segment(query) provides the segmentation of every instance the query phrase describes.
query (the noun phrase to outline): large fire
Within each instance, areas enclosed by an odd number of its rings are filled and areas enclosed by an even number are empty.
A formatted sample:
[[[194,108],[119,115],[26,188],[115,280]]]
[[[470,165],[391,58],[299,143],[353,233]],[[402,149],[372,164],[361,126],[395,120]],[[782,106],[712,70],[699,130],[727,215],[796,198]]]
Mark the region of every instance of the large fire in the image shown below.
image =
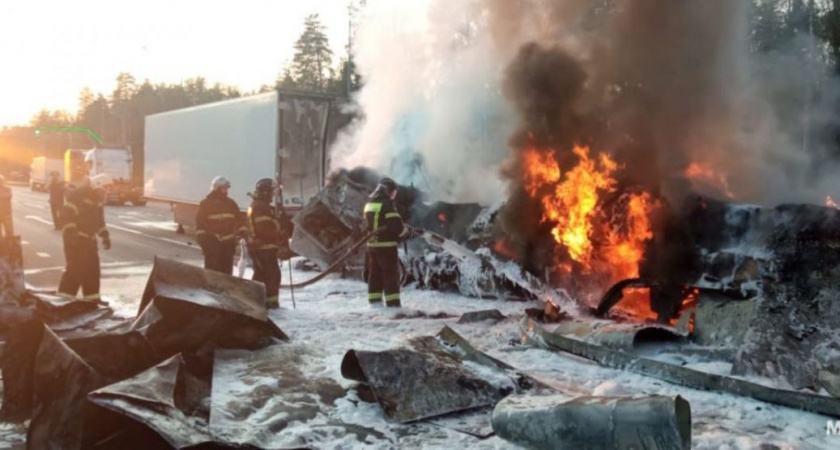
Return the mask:
[[[592,157],[589,147],[575,146],[572,151],[577,158],[577,164],[570,168],[562,168],[551,151],[544,151],[533,148],[525,151],[523,162],[525,189],[529,195],[540,202],[543,212],[542,221],[551,225],[551,233],[554,239],[565,251],[571,261],[558,261],[557,270],[562,273],[578,272],[583,275],[594,274],[613,282],[626,278],[637,277],[646,242],[652,238],[650,214],[657,206],[648,193],[626,193],[621,195],[622,200],[608,210],[605,198],[618,190],[615,175],[622,168],[608,155],[602,152]]]
[[[695,162],[691,162],[684,172],[685,177],[692,183],[695,190],[700,191],[711,189],[723,195],[729,199],[735,198],[735,194],[731,190],[726,174],[717,170],[710,165],[705,163]]]

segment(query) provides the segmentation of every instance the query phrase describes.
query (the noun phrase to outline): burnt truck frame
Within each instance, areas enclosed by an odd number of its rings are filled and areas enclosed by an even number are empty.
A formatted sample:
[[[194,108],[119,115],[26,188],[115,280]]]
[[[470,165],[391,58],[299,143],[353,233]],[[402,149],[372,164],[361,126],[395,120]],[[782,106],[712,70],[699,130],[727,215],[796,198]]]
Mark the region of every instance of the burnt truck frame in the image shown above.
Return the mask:
[[[207,195],[212,178],[218,175],[226,176],[232,183],[230,195],[244,211],[251,201],[247,195],[259,178],[273,178],[285,187],[275,200],[288,214],[294,214],[324,187],[330,162],[329,149],[337,138],[341,129],[353,120],[353,115],[348,113],[349,101],[343,97],[280,90],[272,92],[146,116],[145,125],[145,194],[147,198],[171,203],[174,220],[182,232],[184,227],[193,228],[198,203]]]

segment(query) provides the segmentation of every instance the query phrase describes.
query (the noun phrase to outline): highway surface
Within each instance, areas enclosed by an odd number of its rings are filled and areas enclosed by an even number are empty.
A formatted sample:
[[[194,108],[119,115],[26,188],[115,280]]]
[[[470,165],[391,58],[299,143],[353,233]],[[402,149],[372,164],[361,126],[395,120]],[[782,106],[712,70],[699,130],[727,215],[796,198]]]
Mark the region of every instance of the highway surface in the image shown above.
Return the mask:
[[[112,247],[108,252],[100,248],[100,255],[103,272],[103,295],[108,296],[107,288],[113,289],[120,286],[118,279],[134,269],[148,272],[155,255],[200,265],[202,260],[201,252],[195,243],[192,235],[179,235],[175,233],[176,226],[172,221],[171,211],[168,204],[150,202],[146,207],[124,206],[106,206],[106,222],[111,235]],[[21,235],[26,282],[35,289],[56,289],[65,263],[61,232],[54,230],[46,192],[31,192],[28,187],[13,186],[13,209],[15,233]]]

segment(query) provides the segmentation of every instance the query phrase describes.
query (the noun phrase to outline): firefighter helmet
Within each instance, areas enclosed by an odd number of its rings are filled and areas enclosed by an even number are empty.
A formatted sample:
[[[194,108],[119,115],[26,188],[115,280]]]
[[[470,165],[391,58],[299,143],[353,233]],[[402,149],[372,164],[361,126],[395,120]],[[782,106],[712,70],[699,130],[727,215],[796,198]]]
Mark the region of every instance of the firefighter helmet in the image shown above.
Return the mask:
[[[397,190],[397,184],[393,179],[386,177],[381,179],[380,180],[378,184],[378,185],[384,187],[388,193],[392,193],[393,191]]]
[[[274,179],[268,178],[264,178],[257,181],[254,192],[257,197],[270,199],[273,195],[275,190],[278,186]]]
[[[220,189],[223,187],[231,188],[231,184],[227,178],[223,176],[217,176],[212,180],[211,187],[211,191],[215,191]]]

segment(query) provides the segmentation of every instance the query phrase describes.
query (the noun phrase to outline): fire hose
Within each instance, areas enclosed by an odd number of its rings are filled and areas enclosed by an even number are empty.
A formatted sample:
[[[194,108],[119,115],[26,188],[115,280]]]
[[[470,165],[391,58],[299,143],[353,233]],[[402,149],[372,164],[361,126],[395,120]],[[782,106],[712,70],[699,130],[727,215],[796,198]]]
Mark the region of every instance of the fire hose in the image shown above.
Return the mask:
[[[412,234],[417,237],[422,237],[430,244],[439,247],[459,259],[464,260],[474,260],[480,263],[481,261],[480,257],[470,250],[453,241],[435,233],[416,228],[412,228]],[[344,255],[334,262],[322,272],[314,277],[301,283],[285,285],[281,284],[281,288],[290,289],[296,289],[308,286],[322,279],[331,273],[341,268],[343,263],[351,257],[359,248],[381,232],[386,228],[382,227],[377,230],[369,232],[347,249]]]
[[[386,229],[383,227],[365,234],[362,238],[357,241],[346,250],[344,255],[339,258],[319,274],[308,280],[299,283],[286,285],[281,284],[280,287],[287,289],[296,289],[305,287],[315,283],[330,274],[341,268],[344,262],[354,255],[359,248],[364,245],[374,237]]]

